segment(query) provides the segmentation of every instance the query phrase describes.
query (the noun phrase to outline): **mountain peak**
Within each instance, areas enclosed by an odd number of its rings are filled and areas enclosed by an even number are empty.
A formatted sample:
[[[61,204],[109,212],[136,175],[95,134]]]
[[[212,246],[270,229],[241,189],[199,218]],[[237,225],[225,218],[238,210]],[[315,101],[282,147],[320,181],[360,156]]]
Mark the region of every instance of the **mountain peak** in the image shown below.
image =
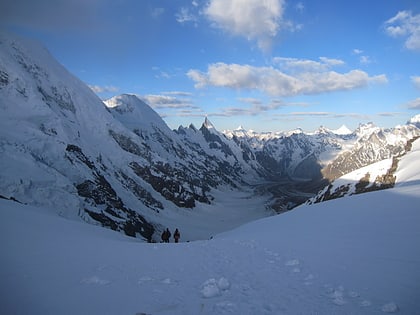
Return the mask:
[[[203,124],[204,127],[208,129],[215,129],[214,125],[211,123],[207,116],[206,115],[205,120]]]
[[[352,133],[352,131],[344,125],[341,126],[341,127],[337,129],[332,131],[334,134],[341,135],[347,135]]]
[[[111,111],[115,118],[125,125],[129,130],[138,129],[139,127],[148,128],[145,126],[159,126],[163,130],[169,128],[160,116],[147,104],[135,95],[133,94],[124,94],[115,96],[105,101],[104,102],[107,108]]]
[[[327,134],[331,132],[329,129],[321,125],[317,130],[316,133],[321,134]]]

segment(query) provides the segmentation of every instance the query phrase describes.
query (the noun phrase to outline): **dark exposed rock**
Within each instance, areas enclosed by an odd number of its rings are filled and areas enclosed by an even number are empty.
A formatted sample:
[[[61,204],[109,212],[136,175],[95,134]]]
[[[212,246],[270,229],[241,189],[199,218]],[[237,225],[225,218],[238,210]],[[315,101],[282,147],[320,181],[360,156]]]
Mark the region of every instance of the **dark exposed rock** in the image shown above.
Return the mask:
[[[147,158],[149,161],[150,157],[150,151],[149,151],[143,149],[135,142],[130,138],[129,137],[122,134],[119,134],[112,130],[109,130],[109,133],[118,144],[123,150],[141,157]]]
[[[74,104],[69,93],[66,88],[64,88],[60,90],[56,87],[55,86],[51,87],[51,92],[46,91],[43,87],[39,86],[38,87],[38,91],[42,96],[42,97],[46,104],[53,108],[54,104],[58,105],[61,109],[63,109],[68,110],[74,113],[76,112],[76,109]]]
[[[150,241],[154,231],[154,227],[141,215],[125,206],[123,202],[104,175],[103,176],[93,162],[85,156],[80,147],[70,144],[66,147],[67,157],[72,163],[78,161],[87,166],[91,171],[91,175],[93,179],[87,179],[80,183],[75,185],[79,196],[84,197],[85,201],[93,208],[100,206],[105,206],[105,209],[101,211],[95,211],[85,208],[85,212],[94,220],[99,222],[104,226],[114,230],[121,231],[130,236],[140,235]],[[156,201],[155,206],[160,205]],[[100,157],[98,160],[101,161]]]
[[[0,70],[0,88],[9,84],[9,76],[7,72]]]
[[[141,166],[135,162],[131,162],[130,165],[135,173],[136,175],[140,177],[151,185],[155,191],[159,192],[164,198],[172,202],[176,205],[180,207],[189,208],[193,208],[195,205],[195,201],[194,194],[186,190],[180,182],[176,181],[176,177],[174,176],[169,177],[165,176],[157,176],[152,173],[150,168]],[[160,165],[160,173],[164,170],[163,174],[168,173],[168,165]],[[204,195],[202,199],[206,199]],[[172,171],[171,174],[175,175]]]
[[[161,202],[156,200],[150,193],[132,179],[122,172],[118,172],[117,177],[122,177],[121,183],[127,188],[140,200],[141,200],[144,205],[158,212],[163,209],[163,206]]]

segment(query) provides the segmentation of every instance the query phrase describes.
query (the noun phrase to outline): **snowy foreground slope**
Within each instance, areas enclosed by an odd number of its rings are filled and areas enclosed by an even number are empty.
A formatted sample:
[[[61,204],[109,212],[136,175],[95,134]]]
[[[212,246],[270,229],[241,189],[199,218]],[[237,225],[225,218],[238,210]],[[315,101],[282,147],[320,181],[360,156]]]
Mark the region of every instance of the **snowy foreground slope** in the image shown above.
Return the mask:
[[[413,143],[412,151],[401,159],[397,173],[397,183],[394,188],[297,208],[287,213],[253,222],[205,241],[175,244],[147,244],[111,231],[58,217],[46,211],[3,199],[0,200],[0,237],[2,243],[0,277],[0,314],[248,314],[381,314],[385,313],[420,314],[420,169],[420,139]]]

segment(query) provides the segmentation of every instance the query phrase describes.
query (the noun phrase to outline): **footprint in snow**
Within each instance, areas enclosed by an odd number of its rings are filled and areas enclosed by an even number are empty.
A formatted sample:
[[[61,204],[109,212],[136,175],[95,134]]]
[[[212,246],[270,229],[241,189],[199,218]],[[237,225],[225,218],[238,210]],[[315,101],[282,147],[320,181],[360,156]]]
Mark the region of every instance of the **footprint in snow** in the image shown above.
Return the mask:
[[[300,262],[298,259],[292,259],[294,260],[290,260],[285,263],[285,266],[290,267],[294,267],[291,269],[292,273],[300,273],[301,271],[300,266],[299,268]]]
[[[347,300],[345,298],[345,291],[343,286],[339,286],[336,288],[329,286],[328,285],[326,291],[327,297],[329,297],[330,298],[333,304],[340,306],[347,304]]]
[[[300,261],[297,259],[292,259],[294,260],[290,260],[285,263],[285,266],[295,266],[300,265]]]
[[[368,300],[364,300],[359,303],[360,307],[369,307],[373,304]]]
[[[89,285],[107,285],[111,283],[111,281],[103,279],[100,279],[100,278],[96,276],[91,276],[93,277],[86,278],[82,280],[81,279],[81,283]]]
[[[343,286],[341,285],[335,288],[329,285],[326,285],[326,296],[330,298],[335,305],[342,306],[348,303],[357,303],[358,307],[365,308],[372,306],[371,300],[362,299],[359,293],[355,291],[351,290],[346,292]],[[392,306],[388,305],[389,309],[392,309]]]
[[[153,278],[148,276],[144,276],[139,278],[138,283],[140,285],[146,283],[156,282],[167,285],[177,284],[179,281],[171,279],[172,278],[166,278],[159,280]]]
[[[202,287],[201,291],[202,297],[207,298],[211,298],[216,297],[222,295],[223,292],[228,290],[230,288],[230,284],[229,280],[223,277],[222,277],[217,280],[214,278],[209,279],[203,283],[201,287]]]
[[[309,274],[302,280],[304,280],[304,284],[308,286],[313,284],[313,279],[314,281],[315,277],[313,274]]]
[[[385,313],[395,313],[399,311],[399,309],[398,305],[392,302],[387,304],[386,304],[382,306],[381,310]]]

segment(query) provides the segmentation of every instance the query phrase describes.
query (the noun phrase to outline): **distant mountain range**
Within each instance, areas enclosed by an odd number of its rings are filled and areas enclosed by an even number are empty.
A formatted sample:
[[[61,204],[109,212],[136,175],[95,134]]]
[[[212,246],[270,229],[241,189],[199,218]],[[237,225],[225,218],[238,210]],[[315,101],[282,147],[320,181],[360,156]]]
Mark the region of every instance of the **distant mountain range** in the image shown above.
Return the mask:
[[[24,203],[45,206],[66,217],[104,226],[131,236],[142,237],[149,240],[162,229],[161,218],[169,216],[171,209],[194,209],[198,203],[212,204],[216,198],[211,192],[216,188],[230,190],[255,189],[256,193],[269,193],[272,207],[279,212],[288,210],[312,197],[320,190],[339,177],[368,165],[404,154],[409,148],[406,144],[420,135],[420,115],[416,116],[405,125],[389,129],[380,128],[371,123],[359,126],[353,133],[345,127],[332,131],[322,127],[313,133],[305,133],[300,130],[284,133],[259,133],[242,129],[219,132],[206,117],[200,129],[192,125],[171,130],[154,110],[134,95],[120,95],[103,102],[82,82],[67,71],[39,44],[7,34],[0,33],[0,133],[0,161],[3,169],[0,175],[0,196]]]

